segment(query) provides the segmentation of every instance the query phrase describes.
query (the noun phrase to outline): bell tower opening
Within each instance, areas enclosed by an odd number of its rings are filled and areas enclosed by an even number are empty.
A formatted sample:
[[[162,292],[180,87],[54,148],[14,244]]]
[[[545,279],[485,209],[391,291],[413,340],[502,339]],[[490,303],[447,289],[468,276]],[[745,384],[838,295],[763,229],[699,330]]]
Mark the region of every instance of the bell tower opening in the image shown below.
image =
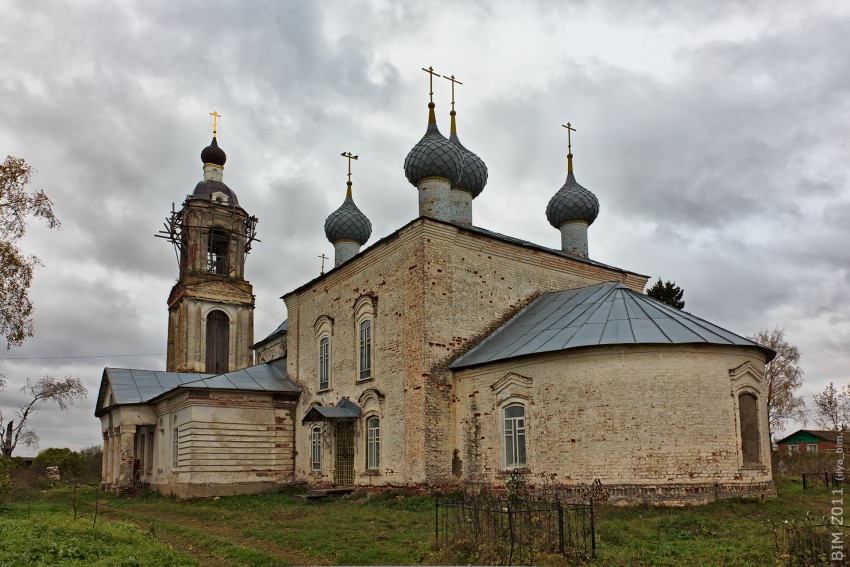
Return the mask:
[[[213,228],[209,234],[209,242],[207,262],[207,272],[220,275],[228,275],[229,261],[229,235],[223,230],[219,228]]]

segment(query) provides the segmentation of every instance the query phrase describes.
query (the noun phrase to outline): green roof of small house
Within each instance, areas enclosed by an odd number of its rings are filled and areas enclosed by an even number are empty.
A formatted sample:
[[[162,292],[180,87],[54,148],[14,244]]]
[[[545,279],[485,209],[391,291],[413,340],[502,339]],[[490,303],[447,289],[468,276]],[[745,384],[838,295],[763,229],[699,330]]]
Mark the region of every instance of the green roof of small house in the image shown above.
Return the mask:
[[[813,430],[801,429],[776,442],[777,445],[782,444],[800,444],[811,443],[828,442],[837,443],[837,438],[841,431],[821,430]]]

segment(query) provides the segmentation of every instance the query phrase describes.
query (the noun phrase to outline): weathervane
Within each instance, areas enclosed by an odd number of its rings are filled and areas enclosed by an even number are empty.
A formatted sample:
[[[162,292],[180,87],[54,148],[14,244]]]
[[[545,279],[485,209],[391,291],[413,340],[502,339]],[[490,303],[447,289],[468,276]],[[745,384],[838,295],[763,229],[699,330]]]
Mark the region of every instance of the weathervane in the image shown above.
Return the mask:
[[[217,133],[217,120],[222,116],[216,112],[218,111],[214,111],[209,113],[213,118],[213,137],[216,137]]]
[[[431,65],[428,69],[422,68],[422,70],[429,74],[429,86],[430,90],[429,94],[430,98],[430,102],[433,103],[433,78],[436,74],[436,76],[441,76],[440,74],[434,71]]]
[[[454,111],[455,100],[454,99],[454,90],[455,84],[463,85],[463,83],[457,80],[454,75],[449,76],[443,76],[444,79],[450,80],[452,84],[451,93],[451,99],[452,111]]]

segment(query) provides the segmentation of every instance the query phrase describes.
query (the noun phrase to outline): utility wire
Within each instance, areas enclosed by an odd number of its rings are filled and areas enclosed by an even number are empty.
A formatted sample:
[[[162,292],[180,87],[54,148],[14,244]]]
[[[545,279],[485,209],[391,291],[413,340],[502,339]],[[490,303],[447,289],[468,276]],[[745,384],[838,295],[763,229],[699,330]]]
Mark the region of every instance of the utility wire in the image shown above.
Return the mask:
[[[0,357],[0,360],[48,360],[71,359],[85,359],[108,358],[133,357],[152,356],[159,356],[167,354],[165,353],[148,353],[146,354],[123,354],[103,355],[81,356],[61,356],[39,357]]]

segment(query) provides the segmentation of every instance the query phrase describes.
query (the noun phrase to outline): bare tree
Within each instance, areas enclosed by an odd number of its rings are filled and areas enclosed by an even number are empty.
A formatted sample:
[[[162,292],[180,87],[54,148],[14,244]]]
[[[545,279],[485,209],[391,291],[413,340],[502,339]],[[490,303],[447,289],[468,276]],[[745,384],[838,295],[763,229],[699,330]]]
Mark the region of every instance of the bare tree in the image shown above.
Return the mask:
[[[15,412],[17,419],[17,425],[14,419],[4,422],[4,416],[0,412],[0,449],[5,457],[11,457],[19,442],[29,446],[37,444],[38,440],[37,434],[28,427],[28,421],[32,414],[36,411],[46,402],[55,402],[60,408],[64,410],[77,399],[84,399],[87,394],[87,390],[78,378],[68,377],[62,380],[46,376],[40,380],[33,382],[28,379],[22,390],[27,393],[31,401]]]
[[[785,340],[784,329],[775,328],[771,331],[764,329],[747,338],[777,352],[776,357],[765,366],[765,380],[767,388],[768,415],[770,434],[783,430],[785,419],[797,419],[805,422],[805,401],[794,393],[801,387],[804,373],[799,364],[800,356],[798,348]]]
[[[51,229],[60,225],[52,209],[52,203],[41,189],[33,193],[27,191],[33,170],[23,159],[8,155],[0,166],[0,335],[4,337],[8,347],[21,344],[33,334],[32,316],[33,306],[28,296],[35,269],[41,263],[35,255],[24,255],[16,243],[25,235],[29,217],[44,219]]]
[[[813,414],[813,418],[816,423],[822,427],[836,431],[842,428],[848,421],[848,416],[850,416],[850,393],[846,385],[840,389],[835,388],[833,382],[830,382],[826,388],[820,393],[814,395],[813,399],[814,403]]]

